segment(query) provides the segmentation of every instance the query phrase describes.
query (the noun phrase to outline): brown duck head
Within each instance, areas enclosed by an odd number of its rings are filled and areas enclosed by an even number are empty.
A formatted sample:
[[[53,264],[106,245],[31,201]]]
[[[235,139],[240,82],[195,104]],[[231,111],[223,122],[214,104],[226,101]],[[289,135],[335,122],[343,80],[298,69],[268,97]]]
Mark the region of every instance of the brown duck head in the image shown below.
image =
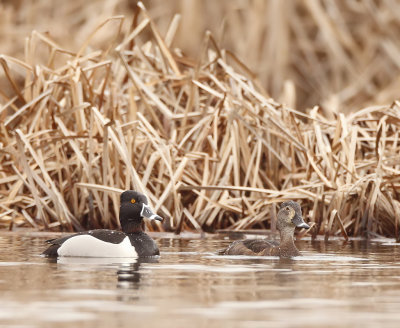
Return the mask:
[[[281,233],[281,235],[285,233],[293,235],[294,231],[296,227],[301,228],[306,228],[306,229],[310,228],[308,224],[303,220],[301,208],[297,202],[293,201],[288,201],[281,204],[280,209],[278,213],[277,228]]]

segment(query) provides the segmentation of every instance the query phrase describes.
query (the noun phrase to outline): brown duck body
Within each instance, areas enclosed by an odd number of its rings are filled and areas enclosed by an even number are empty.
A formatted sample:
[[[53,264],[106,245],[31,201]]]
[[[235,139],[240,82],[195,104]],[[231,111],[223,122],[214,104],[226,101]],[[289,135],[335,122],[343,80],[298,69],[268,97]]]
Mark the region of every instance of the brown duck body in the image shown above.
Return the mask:
[[[280,232],[280,243],[278,244],[275,242],[262,239],[251,239],[240,241],[236,241],[231,244],[219,254],[230,255],[246,255],[292,257],[301,255],[294,243],[294,231],[296,227],[305,228],[310,228],[304,221],[302,217],[300,205],[293,201],[283,202],[278,213],[278,218],[277,227]]]
[[[299,251],[296,247],[293,241],[294,240],[283,243],[277,244],[276,242],[270,241],[263,239],[247,239],[249,240],[237,241],[233,242],[222,254],[229,255],[242,255],[265,256],[271,256],[290,257],[297,256],[301,255]]]

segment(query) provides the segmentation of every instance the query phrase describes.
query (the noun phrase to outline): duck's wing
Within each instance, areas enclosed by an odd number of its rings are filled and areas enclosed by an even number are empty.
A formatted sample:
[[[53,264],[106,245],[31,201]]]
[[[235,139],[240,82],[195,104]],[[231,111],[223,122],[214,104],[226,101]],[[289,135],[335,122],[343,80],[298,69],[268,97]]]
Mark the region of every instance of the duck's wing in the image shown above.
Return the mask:
[[[246,247],[255,253],[259,253],[267,249],[271,248],[275,246],[275,243],[273,242],[262,239],[246,239],[248,240],[244,240],[243,243]]]
[[[263,239],[249,239],[241,241],[235,241],[224,250],[218,254],[233,255],[256,255],[266,249],[269,249],[275,246],[273,243]]]

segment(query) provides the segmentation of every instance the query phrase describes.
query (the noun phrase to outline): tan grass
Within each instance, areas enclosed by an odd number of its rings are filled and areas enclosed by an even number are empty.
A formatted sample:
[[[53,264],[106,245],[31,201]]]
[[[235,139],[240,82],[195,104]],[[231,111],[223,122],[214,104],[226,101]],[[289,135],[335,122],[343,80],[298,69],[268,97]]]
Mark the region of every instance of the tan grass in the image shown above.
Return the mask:
[[[266,228],[275,220],[275,204],[288,199],[301,201],[305,218],[313,224],[312,235],[323,234],[328,238],[333,235],[351,236],[382,235],[399,237],[400,148],[399,143],[400,103],[395,102],[388,106],[368,107],[347,116],[333,112],[327,113],[317,106],[305,113],[278,103],[267,96],[247,67],[232,54],[220,49],[210,33],[206,33],[198,61],[183,55],[171,46],[179,16],[172,20],[165,38],[146,9],[141,5],[133,27],[121,16],[104,19],[76,52],[66,49],[39,32],[33,32],[26,42],[24,61],[2,56],[1,61],[7,83],[14,92],[0,106],[0,223],[1,227],[23,226],[41,229],[113,228],[118,225],[118,195],[121,190],[134,189],[144,192],[155,210],[167,219],[163,225],[149,226],[153,230],[200,230]],[[105,29],[112,40],[105,50],[92,46],[93,40]],[[334,48],[338,55],[346,56],[340,49]]]

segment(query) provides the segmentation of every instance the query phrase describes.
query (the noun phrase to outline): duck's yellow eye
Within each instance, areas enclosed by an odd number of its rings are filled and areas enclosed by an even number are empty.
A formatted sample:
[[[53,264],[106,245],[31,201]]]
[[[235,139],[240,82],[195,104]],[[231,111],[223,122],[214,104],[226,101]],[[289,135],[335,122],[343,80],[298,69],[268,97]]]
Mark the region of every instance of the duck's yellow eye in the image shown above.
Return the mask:
[[[136,201],[133,197],[131,200],[132,205],[133,204],[137,202]]]

